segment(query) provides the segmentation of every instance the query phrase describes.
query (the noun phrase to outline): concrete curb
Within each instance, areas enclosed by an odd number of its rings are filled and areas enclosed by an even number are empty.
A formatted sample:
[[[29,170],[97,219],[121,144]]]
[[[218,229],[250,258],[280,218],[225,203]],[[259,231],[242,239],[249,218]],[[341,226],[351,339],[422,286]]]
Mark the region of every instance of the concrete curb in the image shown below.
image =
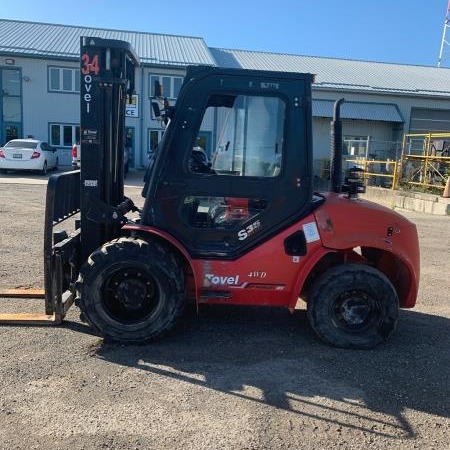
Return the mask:
[[[372,187],[367,187],[366,193],[361,195],[361,197],[384,205],[391,208],[398,208],[430,214],[441,215],[450,215],[450,198],[444,198],[437,195],[413,192],[392,190],[384,188]]]

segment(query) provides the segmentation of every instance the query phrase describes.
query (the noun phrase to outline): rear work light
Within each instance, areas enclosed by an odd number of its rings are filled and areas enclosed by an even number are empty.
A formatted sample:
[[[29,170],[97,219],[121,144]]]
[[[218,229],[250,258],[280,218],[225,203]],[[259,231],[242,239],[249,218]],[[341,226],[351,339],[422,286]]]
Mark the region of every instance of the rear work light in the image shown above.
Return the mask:
[[[40,157],[40,153],[36,151],[34,151],[31,157],[31,159],[35,159]]]
[[[4,151],[3,153],[3,149],[0,148],[0,158],[5,158]]]

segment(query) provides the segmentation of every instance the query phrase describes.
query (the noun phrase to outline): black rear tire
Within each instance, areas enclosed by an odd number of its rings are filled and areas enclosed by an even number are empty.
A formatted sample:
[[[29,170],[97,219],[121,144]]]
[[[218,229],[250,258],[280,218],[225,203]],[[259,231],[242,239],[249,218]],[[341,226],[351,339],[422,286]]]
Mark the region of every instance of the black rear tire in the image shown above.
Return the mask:
[[[185,289],[183,272],[178,262],[170,250],[164,246],[154,242],[149,242],[139,239],[123,237],[110,242],[93,252],[81,269],[76,287],[81,313],[88,323],[108,340],[132,343],[141,343],[150,341],[160,337],[175,327],[181,317],[185,303]]]
[[[331,268],[316,280],[308,296],[307,313],[310,325],[320,338],[327,343],[336,347],[358,349],[370,349],[386,340],[396,327],[398,316],[398,297],[394,288],[385,275],[372,267],[359,264],[346,264]]]

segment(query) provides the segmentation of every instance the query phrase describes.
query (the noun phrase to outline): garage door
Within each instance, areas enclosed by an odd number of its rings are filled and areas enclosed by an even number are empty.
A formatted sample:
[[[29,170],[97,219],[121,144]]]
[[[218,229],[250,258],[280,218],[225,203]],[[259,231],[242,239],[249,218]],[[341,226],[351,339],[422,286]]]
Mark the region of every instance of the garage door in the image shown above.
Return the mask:
[[[432,132],[434,133],[441,132],[445,133],[450,132],[450,110],[438,110],[430,109],[412,108],[411,112],[410,133],[425,133]]]

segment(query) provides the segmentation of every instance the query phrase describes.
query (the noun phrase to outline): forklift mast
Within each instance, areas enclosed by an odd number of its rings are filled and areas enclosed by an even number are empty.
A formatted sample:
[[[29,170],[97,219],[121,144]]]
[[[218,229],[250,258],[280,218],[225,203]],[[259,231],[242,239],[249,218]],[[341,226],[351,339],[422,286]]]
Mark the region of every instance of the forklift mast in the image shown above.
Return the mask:
[[[80,77],[81,83],[80,98],[81,152],[82,157],[80,186],[81,216],[81,261],[85,261],[93,250],[117,235],[123,223],[114,208],[124,201],[124,181],[125,109],[126,97],[133,95],[135,80],[135,69],[139,64],[137,56],[129,43],[121,41],[87,37],[81,37],[80,54]]]
[[[92,252],[106,242],[118,236],[121,228],[126,221],[125,214],[136,209],[132,201],[124,196],[124,185],[125,107],[126,97],[133,94],[135,82],[135,68],[139,66],[138,59],[129,42],[91,37],[81,37],[80,53],[81,151],[82,156],[81,169],[52,175],[48,181],[46,197],[44,235],[44,277],[45,291],[33,292],[36,296],[45,297],[45,314],[27,313],[0,314],[0,323],[47,323],[60,324],[74,300],[74,286],[81,266]],[[71,232],[63,227],[56,227],[80,213],[80,219],[75,221],[75,230]],[[7,295],[22,296],[23,292],[13,293],[9,290]]]

